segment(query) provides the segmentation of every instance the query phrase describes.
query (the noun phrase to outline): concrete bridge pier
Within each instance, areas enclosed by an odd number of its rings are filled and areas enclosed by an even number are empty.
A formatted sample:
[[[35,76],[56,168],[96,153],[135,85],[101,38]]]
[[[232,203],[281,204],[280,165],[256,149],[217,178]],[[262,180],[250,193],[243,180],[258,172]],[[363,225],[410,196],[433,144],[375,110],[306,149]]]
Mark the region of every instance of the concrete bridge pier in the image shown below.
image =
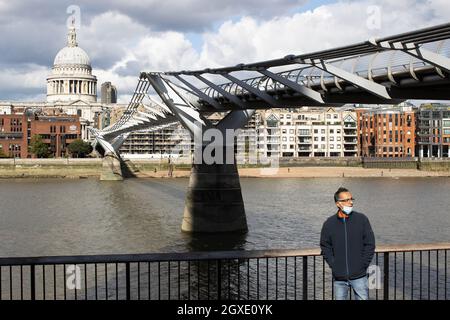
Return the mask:
[[[130,133],[122,133],[121,135],[115,136],[109,141],[102,136],[97,136],[92,147],[103,156],[102,165],[102,169],[100,177],[100,181],[122,181],[124,176],[123,172],[127,173],[127,171],[124,167],[124,162],[121,158],[118,151],[119,151],[120,147],[126,139]]]
[[[186,196],[184,214],[182,225],[182,231],[195,233],[248,232],[244,205],[234,151],[234,138],[227,142],[227,134],[243,127],[254,114],[254,110],[244,109],[245,105],[241,105],[239,110],[230,111],[218,124],[213,124],[200,113],[197,96],[193,98],[193,93],[177,86],[156,74],[146,74],[147,78],[164,103],[178,119],[183,126],[189,131],[194,141],[194,163],[192,167],[188,190]],[[210,150],[211,145],[215,145],[215,152],[223,151],[221,156],[210,155],[218,161],[211,161],[202,157],[206,147]],[[214,138],[214,142],[211,141],[212,132],[216,133],[220,132],[221,138]],[[197,90],[198,95],[203,95]],[[197,151],[202,151],[200,156]]]
[[[121,166],[121,161],[120,157],[113,153],[108,153],[103,157],[102,164],[102,169],[100,177],[101,182],[102,181],[119,181],[123,180],[123,176]]]
[[[244,233],[248,231],[246,216],[237,167],[236,163],[228,164],[209,164],[201,163],[192,165],[190,179],[185,201],[185,206],[182,227],[182,231],[190,232],[216,233],[221,232],[235,232]]]

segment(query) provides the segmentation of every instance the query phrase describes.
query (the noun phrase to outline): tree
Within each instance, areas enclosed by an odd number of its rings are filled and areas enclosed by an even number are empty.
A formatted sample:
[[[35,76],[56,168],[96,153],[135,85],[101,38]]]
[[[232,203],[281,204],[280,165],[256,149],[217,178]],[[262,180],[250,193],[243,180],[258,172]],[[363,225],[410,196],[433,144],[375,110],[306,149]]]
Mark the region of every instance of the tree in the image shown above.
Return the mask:
[[[35,135],[31,138],[29,149],[30,147],[30,152],[39,158],[47,158],[49,155],[49,148],[47,144],[42,141],[42,137],[39,135]]]
[[[69,152],[72,154],[72,157],[82,158],[91,153],[93,149],[92,148],[91,144],[80,139],[77,139],[70,143],[68,147]]]
[[[8,155],[4,153],[4,152],[0,147],[0,158],[9,158],[9,156]]]

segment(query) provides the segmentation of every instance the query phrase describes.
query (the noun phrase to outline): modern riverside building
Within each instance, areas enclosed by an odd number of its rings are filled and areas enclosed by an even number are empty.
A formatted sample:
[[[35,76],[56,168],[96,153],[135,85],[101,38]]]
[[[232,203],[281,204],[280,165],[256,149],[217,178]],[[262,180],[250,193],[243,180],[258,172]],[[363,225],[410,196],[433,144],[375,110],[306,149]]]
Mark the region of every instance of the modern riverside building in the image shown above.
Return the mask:
[[[320,108],[302,107],[304,108],[292,109],[264,110],[258,111],[258,152],[267,157],[353,157],[357,156],[357,139],[356,116],[355,112],[349,109],[343,108]]]
[[[403,105],[389,108],[369,109],[356,109],[358,124],[358,143],[359,155],[363,157],[384,157],[393,158],[416,157],[415,144],[416,137],[415,133],[416,127],[416,111],[415,107]]]
[[[284,109],[258,110],[241,131],[236,140],[236,150],[241,157],[241,161],[249,161],[251,156],[268,158],[279,157],[289,158],[294,157],[357,157],[357,140],[356,113],[350,110],[330,108],[326,109],[320,108],[300,108],[298,109]],[[189,133],[179,125],[174,125],[161,130],[151,131],[143,131],[131,133],[119,151],[126,157],[135,158],[140,157],[160,157],[177,156],[183,150],[193,150],[193,145]],[[213,122],[222,118],[224,114],[215,113],[208,117]]]
[[[174,124],[174,125],[158,130],[143,130],[132,133],[123,144],[120,150],[121,155],[128,158],[148,158],[173,157],[178,157],[184,154],[190,156],[193,149],[190,135],[188,131],[183,128],[180,124]]]
[[[441,104],[425,104],[420,106],[418,114],[418,123],[417,134],[418,152],[420,158],[449,158],[450,156],[449,148],[450,144],[450,106]]]
[[[0,114],[0,156],[4,157],[19,158],[30,158],[35,157],[30,153],[29,149],[32,138],[36,135],[41,136],[43,142],[48,145],[50,153],[50,157],[62,157],[66,156],[68,152],[67,148],[70,143],[77,139],[81,139],[81,127],[78,115],[72,115],[52,113],[36,113],[26,109],[25,111],[11,114]]]

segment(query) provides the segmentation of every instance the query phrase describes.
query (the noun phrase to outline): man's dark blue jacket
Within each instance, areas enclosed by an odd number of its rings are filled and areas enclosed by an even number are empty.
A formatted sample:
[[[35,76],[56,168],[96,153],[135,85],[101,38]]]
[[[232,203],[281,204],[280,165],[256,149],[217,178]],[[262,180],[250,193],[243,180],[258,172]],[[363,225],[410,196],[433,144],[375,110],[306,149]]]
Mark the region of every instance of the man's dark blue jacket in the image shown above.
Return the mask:
[[[367,269],[373,257],[375,250],[375,241],[372,229],[368,219],[363,213],[353,212],[346,218],[341,218],[336,214],[327,219],[323,225],[321,233],[320,246],[325,259],[332,270],[333,276],[335,280],[352,280],[360,278],[366,275]]]

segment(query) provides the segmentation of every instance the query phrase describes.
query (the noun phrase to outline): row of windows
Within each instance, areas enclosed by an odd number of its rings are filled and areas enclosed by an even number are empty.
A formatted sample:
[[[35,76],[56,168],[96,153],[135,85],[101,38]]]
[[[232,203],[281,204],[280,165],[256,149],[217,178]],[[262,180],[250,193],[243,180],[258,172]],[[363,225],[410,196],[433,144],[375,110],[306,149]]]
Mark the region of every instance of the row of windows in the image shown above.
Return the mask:
[[[22,120],[19,118],[12,118],[10,122],[10,132],[22,132]],[[2,117],[0,120],[0,127],[3,127],[4,125],[4,120]],[[2,131],[4,131],[3,129]]]
[[[326,133],[326,129],[321,129],[321,134],[325,134]],[[341,129],[336,129],[336,134],[340,134],[341,133]],[[334,134],[334,129],[329,129],[329,133],[332,134]],[[318,134],[319,130],[318,132],[318,129],[314,129],[314,133],[317,134]]]
[[[20,152],[21,150],[21,146],[17,144],[10,144],[9,147],[9,151],[16,151]]]
[[[300,142],[307,142],[312,141],[309,139],[299,139]],[[268,139],[268,141],[273,142],[277,142],[280,140],[271,138],[272,139]],[[329,137],[328,141],[333,142],[335,141],[334,137]],[[339,135],[337,138],[336,136],[336,141],[340,142],[342,139]],[[324,142],[327,139],[324,137],[320,137],[320,141]],[[287,141],[287,137],[281,137],[283,142],[285,142]],[[289,141],[294,141],[295,139],[295,137],[289,137]],[[314,137],[314,141],[319,141],[319,137]]]
[[[423,120],[419,121],[419,126],[425,126],[436,127],[440,127],[441,125],[441,120]],[[442,121],[442,127],[450,127],[450,122],[449,120],[446,120]]]
[[[441,133],[441,129],[422,129],[417,132],[420,135],[434,135],[439,136]],[[450,134],[450,128],[448,129],[443,129],[442,132],[445,136],[446,135]]]
[[[439,111],[432,111],[434,112],[428,111],[421,111],[420,114],[421,117],[424,118],[430,118],[432,115],[432,118],[441,118],[441,112]],[[445,118],[450,118],[450,111],[443,111],[442,113],[442,117]]]
[[[338,114],[327,114],[327,119],[338,119]],[[285,114],[287,115],[281,114],[280,115],[280,119],[284,119],[284,118],[288,119],[292,119],[292,115],[290,114]],[[309,117],[305,117],[305,115],[298,115],[297,118],[299,120],[309,120]],[[313,120],[318,120],[316,119],[310,119]]]
[[[10,131],[11,132],[22,132],[22,127],[20,126],[11,126]]]
[[[383,138],[383,139],[380,138],[377,140],[381,141],[381,140],[385,143],[389,141],[391,143],[395,141],[396,142],[401,142],[402,144],[403,140],[401,136],[399,140],[397,137],[394,140],[392,137],[388,139],[387,138]],[[411,143],[411,139],[409,138],[407,138],[406,141],[407,143]]]
[[[297,131],[299,135],[309,135],[311,132],[311,130],[307,129],[298,129]],[[342,130],[340,129],[329,129],[329,134],[341,134]],[[274,129],[267,129],[268,133],[275,133],[278,132]],[[295,129],[289,129],[289,134],[295,134]],[[326,129],[320,129],[320,134],[326,134]],[[286,134],[288,133],[287,129],[282,129],[281,132],[282,134]],[[314,134],[319,134],[319,129],[315,129],[313,130]]]
[[[50,133],[56,133],[57,131],[57,126],[53,125],[51,126],[50,127]],[[59,132],[61,133],[65,133],[66,131],[66,127],[64,126],[59,126]]]
[[[267,127],[277,127],[281,125],[282,126],[301,125],[305,125],[308,124],[304,121],[298,121],[294,122],[288,121],[285,122],[272,119],[268,119],[266,122]],[[341,125],[342,122],[338,121],[319,121],[312,122],[312,125],[326,125],[324,124],[331,125]],[[346,123],[355,124],[353,121],[346,121]]]
[[[360,125],[360,128],[374,128],[374,122],[365,120],[365,126],[364,124],[361,120],[359,127]],[[378,127],[385,127],[388,125],[385,123],[378,122]],[[402,127],[404,122],[400,121],[400,125],[396,122],[395,121],[394,126],[398,126]],[[406,124],[407,127],[411,127],[412,126],[412,122],[411,121],[407,121]],[[391,122],[389,122],[389,127],[391,127],[393,126]]]
[[[319,144],[314,144],[314,149],[322,149],[322,150],[326,149],[326,145],[325,144],[317,145]],[[295,147],[296,146],[292,144],[288,145],[284,144],[282,145],[282,149],[288,149],[289,146],[289,149],[294,149]],[[340,145],[329,145],[329,149],[340,149],[343,147]],[[310,148],[311,147],[305,146],[299,146],[299,150],[309,150]]]
[[[399,133],[399,131],[397,130],[389,130],[389,134],[391,137],[393,134],[394,133],[396,137]],[[383,130],[383,135],[386,135],[388,132],[387,130]],[[406,133],[407,135],[411,135],[411,131],[409,129]],[[400,136],[403,136],[403,130],[400,130]],[[381,129],[380,127],[378,131],[381,131]],[[381,132],[378,133],[381,134]]]
[[[61,136],[61,139],[67,139],[65,140],[73,139],[77,139],[78,137],[78,135],[76,134],[66,134]],[[56,137],[55,135],[47,134],[40,134],[41,138],[45,140],[46,139],[56,139]]]
[[[17,125],[21,126],[22,124],[22,122],[20,118],[12,118],[11,120],[11,124],[12,126],[15,125],[13,126]]]
[[[379,147],[378,150],[380,153],[383,152],[388,152],[392,153],[393,152],[397,153],[398,152],[402,153],[403,151],[403,147],[399,146],[401,147]],[[407,152],[408,154],[411,153],[411,149],[409,148],[407,148]]]
[[[320,147],[320,149],[326,149],[326,145],[325,144],[321,144]],[[319,149],[319,145],[315,144],[314,145],[314,149]],[[330,145],[329,147],[330,149],[334,149],[334,145]],[[337,147],[336,145],[337,149],[341,149],[341,145],[337,145]]]
[[[420,137],[418,140],[419,144],[420,142],[427,143],[429,142],[434,143],[441,143],[441,138],[437,137],[432,138],[430,137]],[[446,143],[450,141],[450,138],[448,137],[444,137],[443,139],[442,137],[442,142]]]

